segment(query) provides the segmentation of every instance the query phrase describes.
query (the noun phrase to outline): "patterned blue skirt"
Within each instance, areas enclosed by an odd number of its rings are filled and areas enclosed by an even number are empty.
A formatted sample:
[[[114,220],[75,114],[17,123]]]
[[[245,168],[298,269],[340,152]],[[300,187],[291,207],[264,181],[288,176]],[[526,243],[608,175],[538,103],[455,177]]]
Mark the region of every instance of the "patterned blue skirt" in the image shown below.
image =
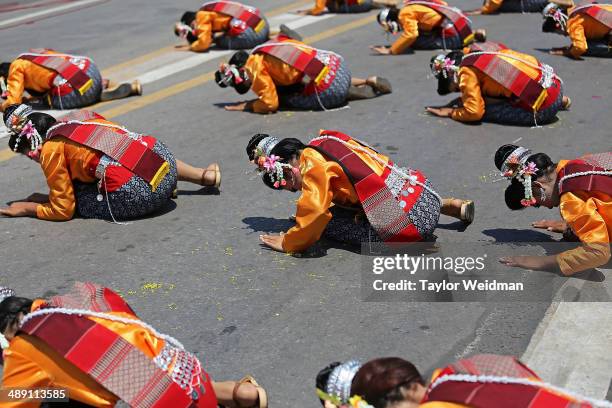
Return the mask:
[[[494,104],[489,104],[485,106],[485,113],[482,120],[484,122],[496,123],[515,126],[530,126],[541,125],[549,124],[554,121],[558,112],[562,107],[563,93],[563,87],[554,103],[548,107],[539,111],[534,115],[533,111],[528,111],[520,107],[515,106],[508,101]]]
[[[365,0],[360,4],[352,5],[348,5],[342,0],[339,1],[332,0],[327,2],[327,7],[329,12],[336,13],[357,13],[366,12],[370,11],[373,7],[373,0]]]
[[[420,50],[431,50],[438,49],[457,50],[463,48],[463,41],[459,35],[448,37],[442,37],[439,31],[427,33],[420,32],[418,37],[410,48]]]
[[[234,50],[249,49],[268,41],[270,28],[268,21],[264,17],[265,26],[257,33],[253,28],[249,27],[242,33],[237,36],[222,35],[215,39],[215,44],[220,48]]]
[[[588,47],[584,56],[598,57],[603,58],[612,58],[612,47],[607,40],[602,40],[598,41],[590,40],[586,42]]]
[[[74,109],[81,108],[95,104],[100,100],[100,96],[102,92],[102,77],[99,70],[92,61],[87,71],[87,75],[93,80],[93,84],[82,96],[78,91],[74,90],[69,94],[64,96],[52,95],[51,98],[50,107],[54,109]]]
[[[504,0],[501,6],[497,11],[504,13],[522,13],[520,12],[530,13],[541,12],[545,7],[548,3],[548,0]]]
[[[176,161],[173,155],[163,143],[157,140],[153,150],[170,163],[170,170],[153,193],[150,184],[138,176],[134,175],[121,187],[115,191],[105,194],[102,201],[98,201],[99,192],[97,183],[85,183],[73,181],[77,205],[77,212],[81,217],[108,220],[126,220],[138,218],[160,211],[169,203],[177,184],[177,172]]]

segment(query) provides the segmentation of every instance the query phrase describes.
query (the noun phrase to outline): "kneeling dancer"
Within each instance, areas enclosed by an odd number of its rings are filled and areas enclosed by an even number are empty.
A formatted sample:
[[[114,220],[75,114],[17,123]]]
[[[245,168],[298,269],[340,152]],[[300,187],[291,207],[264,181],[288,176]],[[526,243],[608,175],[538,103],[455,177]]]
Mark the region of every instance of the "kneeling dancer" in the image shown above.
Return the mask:
[[[66,116],[59,121],[47,114],[34,111],[27,105],[13,105],[4,112],[4,121],[11,134],[8,144],[13,151],[22,154],[39,163],[49,185],[49,194],[33,194],[24,202],[15,202],[5,209],[0,209],[0,214],[7,216],[30,216],[45,220],[64,221],[72,219],[75,213],[85,218],[96,218],[110,220],[139,218],[163,209],[171,199],[175,191],[178,180],[209,186],[219,187],[221,175],[218,164],[211,164],[206,169],[196,168],[177,160],[164,144],[151,136],[135,133],[121,126],[105,120],[102,116],[90,111],[79,111]]]
[[[2,84],[4,101],[0,107],[3,112],[8,106],[24,102],[31,103],[44,108],[61,109],[73,109],[85,107],[101,101],[107,101],[142,94],[142,88],[138,80],[113,86],[108,80],[103,80],[99,70],[90,57],[65,54],[48,49],[36,49],[20,55],[12,62],[7,62],[0,64],[0,80]],[[30,95],[24,101],[24,90]]]
[[[401,167],[363,143],[339,132],[324,130],[306,146],[299,139],[290,138],[281,140],[267,135],[254,135],[247,147],[247,154],[263,174],[263,182],[270,188],[302,193],[297,202],[296,225],[285,234],[261,236],[262,243],[276,250],[290,253],[304,251],[318,241],[323,235],[334,240],[356,245],[366,242],[412,242],[431,240],[441,213],[471,223],[474,216],[474,204],[471,200],[443,199],[435,192],[430,181],[419,170]]]
[[[502,258],[502,263],[512,266],[535,270],[552,270],[559,269],[563,275],[569,276],[581,271],[602,266],[609,262],[611,257],[610,244],[612,237],[612,152],[593,154],[571,160],[564,160],[554,163],[549,156],[543,153],[532,154],[527,148],[511,145],[503,145],[495,153],[495,165],[511,182],[505,193],[506,205],[512,210],[517,210],[532,206],[559,207],[562,221],[541,220],[532,226],[564,234],[565,238],[574,241],[580,241],[582,245],[574,249],[550,256],[520,256]]]
[[[381,54],[391,54],[395,55],[404,53],[409,49],[440,49],[451,50],[460,49],[476,40],[482,42],[486,40],[486,32],[482,29],[473,31],[471,22],[463,12],[457,8],[448,6],[446,2],[439,0],[406,0],[402,9],[392,8],[386,8],[380,11],[377,18],[378,22],[386,32],[399,37],[391,47],[370,47],[375,51]]]
[[[553,48],[550,53],[556,55],[564,55],[577,60],[582,56],[612,58],[612,4],[599,4],[595,2],[581,2],[578,6],[574,6],[572,1],[555,0],[544,8],[543,15],[545,20],[542,27],[543,32],[554,32],[570,38],[572,46],[559,48]]]
[[[551,408],[608,406],[608,402],[595,400],[580,396],[573,392],[545,382],[531,369],[515,357],[489,354],[481,354],[460,360],[445,367],[436,369],[428,384],[414,364],[401,358],[391,357],[374,359],[362,365],[357,361],[353,360],[346,363],[334,363],[320,371],[316,378],[317,394],[326,408],[349,407],[390,408],[397,407],[444,408]]]
[[[455,107],[427,107],[427,112],[440,117],[448,117],[461,122],[473,122],[480,121],[519,126],[535,126],[553,122],[559,110],[568,109],[571,103],[570,99],[563,95],[562,81],[551,66],[538,61],[535,57],[512,50],[500,43],[489,42],[481,44],[475,44],[461,51],[453,51],[445,56],[441,54],[431,59],[430,67],[438,82],[438,94],[445,95],[451,92],[461,92],[461,99],[459,103],[450,102]]]
[[[469,15],[489,14],[504,13],[539,13],[544,9],[548,1],[549,0],[484,0],[483,5],[480,9],[466,12]]]
[[[189,407],[216,408],[218,403],[228,407],[267,407],[267,394],[252,377],[246,376],[240,381],[214,382],[203,368],[199,359],[174,338],[161,333],[140,319],[122,297],[110,289],[93,284],[76,282],[70,293],[46,299],[30,299],[16,296],[14,291],[0,287],[0,342],[4,357],[2,381],[3,388],[31,389],[40,388],[52,388],[65,389],[72,404],[100,407],[114,407],[120,399],[132,407]],[[24,401],[3,402],[2,407],[22,407]],[[39,403],[27,402],[27,407],[39,406]]]
[[[318,16],[324,13],[325,9],[332,13],[360,13],[370,11],[374,5],[374,0],[316,0],[315,5],[312,9],[298,12],[301,14],[306,14]]]
[[[225,106],[226,110],[249,111],[260,113],[274,113],[281,107],[286,109],[325,110],[340,107],[350,100],[369,99],[392,91],[389,81],[381,77],[373,76],[366,79],[351,78],[351,73],[343,57],[334,52],[318,49],[294,40],[284,39],[279,41],[266,43],[257,47],[249,54],[244,51],[240,51],[233,55],[228,64],[222,64],[215,75],[217,84],[221,87],[231,86],[241,95],[251,90],[258,95],[258,99]]]

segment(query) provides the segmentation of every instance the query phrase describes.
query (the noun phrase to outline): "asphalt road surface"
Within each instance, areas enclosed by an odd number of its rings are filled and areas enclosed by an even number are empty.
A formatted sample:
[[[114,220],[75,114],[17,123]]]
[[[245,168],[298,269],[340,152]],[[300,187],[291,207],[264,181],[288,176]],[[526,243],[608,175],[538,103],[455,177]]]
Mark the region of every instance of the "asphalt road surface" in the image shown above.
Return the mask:
[[[539,370],[557,372],[555,364],[565,367],[563,384],[601,398],[609,394],[611,366],[609,351],[612,344],[609,303],[582,305],[585,325],[574,332],[559,330],[555,336],[573,336],[576,350],[559,349],[559,343],[547,343],[547,326],[559,310],[548,302],[467,303],[362,302],[360,268],[369,259],[350,248],[330,242],[320,244],[305,256],[294,257],[269,251],[259,246],[258,237],[261,232],[279,232],[289,228],[297,195],[270,191],[258,180],[245,155],[245,144],[255,132],[309,140],[322,128],[337,129],[373,144],[400,164],[421,169],[434,182],[440,195],[471,198],[477,203],[476,221],[466,229],[443,216],[437,234],[439,242],[488,243],[498,241],[548,241],[550,234],[530,228],[532,220],[558,217],[558,210],[532,209],[510,214],[503,201],[504,182],[494,183],[493,155],[498,146],[515,141],[557,159],[571,159],[589,152],[609,151],[611,143],[609,119],[612,91],[610,60],[594,59],[575,61],[546,54],[546,49],[567,44],[567,38],[541,33],[541,15],[523,14],[474,17],[475,26],[487,28],[489,38],[533,55],[555,67],[573,101],[572,111],[560,113],[558,122],[538,129],[483,124],[469,125],[425,115],[423,106],[444,103],[451,98],[437,96],[435,82],[429,75],[430,50],[394,57],[373,56],[367,46],[388,42],[374,21],[375,13],[302,18],[287,12],[312,6],[307,1],[269,0],[251,2],[278,22],[292,22],[313,46],[338,52],[346,58],[354,76],[383,75],[395,86],[393,94],[373,100],[350,103],[349,108],[328,112],[280,112],[274,115],[226,112],[221,104],[243,99],[233,91],[217,87],[209,74],[228,53],[194,54],[176,50],[172,26],[185,10],[198,8],[197,1],[111,0],[103,1],[19,2],[34,7],[13,9],[16,2],[0,2],[0,59],[9,60],[29,48],[45,47],[92,57],[111,79],[145,78],[144,96],[97,106],[95,110],[131,129],[159,137],[181,160],[197,165],[220,161],[224,180],[219,194],[180,182],[180,197],[162,214],[125,225],[78,219],[60,224],[32,219],[0,218],[0,283],[30,297],[62,293],[76,280],[94,281],[120,291],[143,319],[180,340],[200,358],[215,379],[237,379],[250,372],[268,389],[273,407],[317,407],[313,381],[318,370],[332,361],[358,358],[364,361],[377,356],[402,356],[427,372],[456,358],[483,352],[522,355],[529,348],[540,360]],[[0,149],[0,203],[47,191],[44,178],[37,164]],[[574,362],[586,359],[598,361],[598,369],[580,367]],[[467,0],[452,3],[465,9],[477,8],[479,1]],[[601,286],[611,278],[609,269],[598,274]],[[589,382],[573,370],[591,370]],[[567,280],[592,283],[588,275]],[[587,332],[591,343],[578,340]]]

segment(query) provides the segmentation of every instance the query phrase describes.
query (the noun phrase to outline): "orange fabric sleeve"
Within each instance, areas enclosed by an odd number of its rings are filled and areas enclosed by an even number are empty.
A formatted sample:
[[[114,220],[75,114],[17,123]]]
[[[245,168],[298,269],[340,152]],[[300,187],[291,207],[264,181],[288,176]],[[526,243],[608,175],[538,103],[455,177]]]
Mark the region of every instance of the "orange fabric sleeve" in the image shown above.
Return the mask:
[[[310,149],[305,149],[300,158],[300,170],[302,174],[302,193],[297,203],[296,220],[296,225],[284,235],[283,248],[286,252],[297,252],[304,251],[318,241],[332,217],[329,208],[332,204],[333,194],[331,187],[331,180],[339,176],[338,171],[341,167],[334,162],[325,160],[320,154]]]
[[[316,16],[321,15],[325,10],[327,1],[325,0],[316,0],[315,5],[310,11],[309,9],[309,14]]]
[[[195,35],[198,39],[190,44],[190,49],[195,52],[202,52],[208,50],[213,40],[213,30],[212,23],[216,14],[215,12],[201,11],[196,12],[195,27]]]
[[[18,104],[22,102],[24,92],[27,88],[37,92],[45,93],[50,90],[51,84],[56,75],[54,71],[35,64],[30,61],[18,59],[11,63],[7,80],[8,98],[2,105],[4,109],[12,104]]]
[[[399,36],[399,37],[394,43],[391,48],[391,54],[397,55],[402,53],[411,47],[418,37],[418,22],[417,17],[413,12],[414,7],[404,7],[400,12],[398,17],[399,23],[402,27],[402,31]]]
[[[482,14],[491,14],[496,12],[501,6],[503,2],[503,0],[486,0],[484,5],[482,6],[481,10]]]
[[[577,14],[569,19],[567,23],[567,28],[568,34],[572,42],[570,49],[571,55],[575,57],[579,57],[586,52],[588,48],[587,44],[587,40],[585,35],[584,24],[584,18],[582,14]]]
[[[456,121],[467,122],[480,121],[484,115],[485,109],[485,103],[481,93],[480,82],[475,72],[468,67],[461,67],[458,73],[459,79],[459,86],[462,96],[462,100],[463,106],[458,108],[453,109],[451,117]]]
[[[276,112],[279,107],[279,99],[274,81],[268,70],[267,66],[264,62],[265,55],[261,54],[252,54],[248,59],[245,67],[249,73],[252,83],[251,89],[259,98],[252,104],[253,112],[260,113],[269,113]]]
[[[557,261],[561,270],[564,275],[571,275],[578,272],[604,265],[609,261],[611,256],[609,243],[612,235],[612,197],[598,192],[567,192],[561,195],[560,209],[561,215],[568,225],[584,245],[557,255]]]
[[[72,219],[75,213],[76,203],[72,181],[67,160],[64,150],[64,143],[60,140],[49,140],[43,144],[43,146],[40,157],[40,164],[47,181],[50,190],[49,195],[49,203],[41,204],[37,207],[37,218],[52,221],[64,221]]]

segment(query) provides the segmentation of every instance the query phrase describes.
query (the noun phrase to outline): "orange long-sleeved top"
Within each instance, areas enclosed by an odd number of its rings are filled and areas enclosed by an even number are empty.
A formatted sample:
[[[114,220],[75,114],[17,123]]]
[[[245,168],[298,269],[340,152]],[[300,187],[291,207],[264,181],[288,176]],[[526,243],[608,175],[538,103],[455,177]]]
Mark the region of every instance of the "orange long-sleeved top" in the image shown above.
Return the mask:
[[[484,14],[490,14],[494,13],[500,8],[503,3],[504,0],[486,0],[484,4],[481,8],[481,13]]]
[[[610,29],[605,25],[596,20],[590,16],[583,14],[578,14],[569,18],[567,22],[567,31],[572,43],[570,50],[571,55],[577,58],[584,54],[588,49],[587,40],[600,40],[605,38],[610,33]],[[612,12],[612,5],[601,5],[599,6],[606,10]],[[572,12],[575,7],[568,9],[568,15]]]
[[[302,153],[299,160],[299,166],[302,177],[302,193],[297,202],[296,219],[296,225],[285,234],[283,240],[283,248],[285,252],[302,252],[319,240],[332,216],[329,209],[332,204],[354,207],[360,206],[360,201],[354,188],[341,166],[336,162],[328,159],[313,149],[305,149]],[[367,165],[379,175],[383,173],[384,167],[380,163],[364,153],[358,151],[354,151]],[[371,151],[386,163],[389,159],[385,156]],[[350,144],[357,144],[353,140]]]
[[[7,80],[7,87],[8,95],[7,100],[2,103],[2,110],[6,109],[9,105],[22,103],[24,90],[28,89],[36,92],[45,93],[52,89],[54,80],[57,74],[56,72],[27,60],[17,59],[11,63]]]
[[[9,343],[9,348],[4,351],[4,366],[2,382],[2,388],[42,388],[53,387],[67,389],[70,398],[92,406],[103,407],[113,407],[117,402],[119,398],[107,390],[86,374],[69,362],[62,356],[36,337],[24,334],[19,334]],[[152,359],[159,354],[165,344],[164,340],[158,338],[147,330],[137,325],[130,325],[97,318],[89,318],[118,334],[145,354]],[[1,405],[6,408],[19,407],[38,407],[41,403],[10,403],[6,402]],[[38,310],[44,304],[44,300],[37,300],[33,303],[32,311]],[[116,312],[110,314],[128,318],[135,318],[132,314]]]
[[[399,37],[394,43],[391,48],[391,54],[400,54],[407,50],[416,40],[419,34],[419,30],[425,32],[429,32],[440,25],[443,20],[443,16],[433,9],[424,5],[416,4],[406,6],[401,9],[398,16],[399,22],[403,29]]]
[[[317,16],[318,15],[322,14],[325,10],[327,2],[327,0],[316,0],[315,5],[310,11],[309,9],[309,14]]]
[[[472,67],[461,67],[458,73],[460,91],[462,95],[462,107],[453,109],[452,115],[452,119],[463,122],[469,122],[481,120],[485,112],[485,104],[484,97],[499,98],[511,98],[513,93],[479,70]],[[537,79],[540,74],[539,70],[520,61],[510,58],[502,57],[532,78]],[[500,53],[514,56],[537,66],[539,61],[534,57],[511,50],[501,50]]]
[[[251,90],[258,95],[258,99],[254,102],[252,107],[254,112],[259,113],[272,113],[277,111],[279,107],[279,99],[276,85],[288,86],[300,83],[302,81],[303,75],[300,71],[283,62],[275,57],[269,55],[256,53],[249,56],[245,66],[252,82]]]
[[[561,216],[581,242],[587,244],[557,255],[557,261],[563,275],[571,275],[578,272],[604,265],[610,260],[610,244],[612,236],[612,196],[602,192],[592,191],[576,191],[563,193],[560,198],[560,210]],[[562,170],[569,160],[561,160],[557,167],[557,174]]]
[[[195,35],[198,39],[189,45],[191,50],[197,52],[202,52],[208,50],[213,41],[213,35],[217,32],[225,32],[229,30],[232,17],[221,13],[206,11],[199,11],[196,13],[195,26]]]

